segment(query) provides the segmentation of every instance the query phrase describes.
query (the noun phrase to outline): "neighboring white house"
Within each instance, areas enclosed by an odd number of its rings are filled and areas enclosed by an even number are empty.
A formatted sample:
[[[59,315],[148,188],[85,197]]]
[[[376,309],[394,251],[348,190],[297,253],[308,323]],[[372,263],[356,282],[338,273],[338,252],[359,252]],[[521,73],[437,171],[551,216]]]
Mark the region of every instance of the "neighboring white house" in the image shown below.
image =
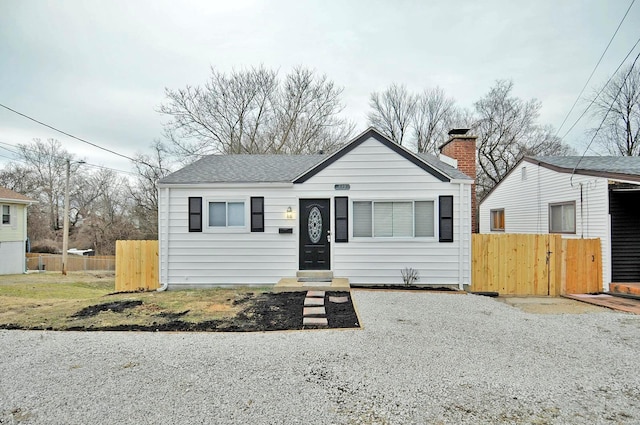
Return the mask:
[[[603,280],[604,291],[608,291],[610,283],[640,282],[640,215],[637,210],[640,205],[640,157],[559,157],[526,157],[481,201],[479,211],[480,233],[504,232],[509,233],[559,233],[568,238],[600,238],[602,250]]]
[[[5,274],[13,274],[24,273],[26,269],[25,252],[27,236],[27,207],[36,202],[29,198],[6,188],[0,186],[0,275]]]
[[[162,179],[159,184],[159,211],[160,281],[171,289],[202,286],[276,284],[280,278],[295,276],[298,270],[332,270],[335,277],[345,277],[355,284],[402,284],[401,269],[410,267],[420,271],[419,284],[462,285],[470,283],[471,193],[473,180],[462,172],[430,155],[417,155],[392,142],[374,129],[369,129],[331,155],[210,155]],[[454,135],[447,145],[474,143],[470,150],[475,156],[475,137]]]

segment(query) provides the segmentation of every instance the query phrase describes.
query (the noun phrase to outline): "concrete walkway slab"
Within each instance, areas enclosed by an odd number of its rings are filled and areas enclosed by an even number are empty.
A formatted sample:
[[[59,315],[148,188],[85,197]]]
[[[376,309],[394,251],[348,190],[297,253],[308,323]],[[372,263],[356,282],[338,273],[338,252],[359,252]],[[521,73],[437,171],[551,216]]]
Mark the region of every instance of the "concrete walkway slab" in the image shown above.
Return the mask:
[[[304,307],[303,310],[303,316],[318,315],[326,315],[326,311],[325,307]]]
[[[324,304],[324,298],[313,298],[307,297],[304,302],[304,306],[323,306]]]
[[[323,318],[309,317],[304,317],[303,320],[303,325],[325,326],[328,326],[328,323],[327,318],[321,317]]]

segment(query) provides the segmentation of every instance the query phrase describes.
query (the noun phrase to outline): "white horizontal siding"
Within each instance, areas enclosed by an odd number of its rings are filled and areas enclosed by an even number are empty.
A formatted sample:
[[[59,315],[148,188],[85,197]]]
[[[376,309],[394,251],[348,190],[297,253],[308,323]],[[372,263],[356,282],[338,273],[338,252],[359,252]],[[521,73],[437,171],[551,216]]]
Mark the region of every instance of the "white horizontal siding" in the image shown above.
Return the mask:
[[[579,175],[574,175],[572,180],[570,174],[558,172],[523,161],[480,204],[480,233],[490,233],[490,210],[495,209],[505,209],[505,233],[549,233],[549,204],[554,203],[576,201],[576,233],[562,236],[568,238],[600,238],[602,250],[603,280],[604,289],[608,291],[608,286],[611,281],[608,200],[608,180],[603,178]],[[526,180],[522,179],[522,167],[526,167]]]
[[[351,221],[352,201],[357,200],[435,200],[435,238],[413,239],[351,239],[348,243],[331,243],[331,268],[335,275],[349,278],[352,283],[372,284],[402,283],[401,270],[408,266],[420,271],[420,283],[435,284],[455,284],[470,283],[470,187],[463,184],[463,199],[460,203],[460,185],[442,182],[375,140],[371,138],[305,182],[287,187],[271,187],[267,185],[215,187],[171,188],[169,197],[166,189],[161,189],[160,233],[162,266],[162,274],[171,286],[202,286],[252,284],[274,284],[282,277],[294,276],[298,269],[299,199],[331,199],[330,224],[334,226],[334,196],[349,196],[350,233],[354,227]],[[265,200],[265,233],[240,232],[211,232],[206,229],[206,214],[203,215],[204,232],[200,233],[188,233],[188,200],[190,196],[203,197],[203,210],[207,200],[245,199],[247,211],[250,196],[262,196]],[[438,199],[440,195],[454,195],[454,243],[438,243]],[[350,184],[350,190],[336,191],[335,184]],[[281,227],[294,229],[294,234],[278,234]],[[285,215],[288,207],[294,211],[294,219],[287,219]],[[462,216],[467,217],[461,227],[460,220]]]
[[[7,242],[9,241],[0,242],[0,275],[9,274],[20,274],[25,272],[26,265],[25,254],[25,242],[23,241]]]

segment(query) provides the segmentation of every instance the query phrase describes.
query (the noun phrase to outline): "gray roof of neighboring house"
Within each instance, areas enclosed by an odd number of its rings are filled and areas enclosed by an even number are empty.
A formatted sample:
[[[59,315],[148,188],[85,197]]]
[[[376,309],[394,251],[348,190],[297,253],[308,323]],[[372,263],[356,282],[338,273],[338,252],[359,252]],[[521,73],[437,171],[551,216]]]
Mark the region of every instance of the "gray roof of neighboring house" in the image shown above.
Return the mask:
[[[430,154],[413,154],[406,149],[394,143],[371,127],[353,140],[345,145],[332,155],[213,155],[207,156],[179,170],[160,180],[161,184],[234,183],[275,183],[279,182],[302,183],[346,154],[365,141],[374,138],[409,161],[435,176],[441,181],[460,180],[472,180],[474,179]]]
[[[536,156],[534,157],[526,157],[525,160],[536,163],[538,162],[561,169],[560,171],[571,172],[575,167],[578,174],[587,174],[615,178],[621,178],[625,176],[640,176],[640,157],[589,156],[582,157],[578,156]]]
[[[8,202],[11,201],[17,203],[35,203],[36,201],[26,196],[16,192],[4,187],[0,187],[0,199]]]

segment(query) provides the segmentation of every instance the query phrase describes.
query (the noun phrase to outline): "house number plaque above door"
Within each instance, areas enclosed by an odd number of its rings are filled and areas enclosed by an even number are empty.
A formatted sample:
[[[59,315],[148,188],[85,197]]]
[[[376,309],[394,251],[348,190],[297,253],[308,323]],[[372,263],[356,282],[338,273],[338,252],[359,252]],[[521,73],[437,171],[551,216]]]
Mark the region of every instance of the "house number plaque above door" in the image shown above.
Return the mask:
[[[309,214],[308,221],[308,231],[311,242],[315,244],[319,242],[321,238],[322,234],[322,217],[318,207],[314,206],[311,210]]]

